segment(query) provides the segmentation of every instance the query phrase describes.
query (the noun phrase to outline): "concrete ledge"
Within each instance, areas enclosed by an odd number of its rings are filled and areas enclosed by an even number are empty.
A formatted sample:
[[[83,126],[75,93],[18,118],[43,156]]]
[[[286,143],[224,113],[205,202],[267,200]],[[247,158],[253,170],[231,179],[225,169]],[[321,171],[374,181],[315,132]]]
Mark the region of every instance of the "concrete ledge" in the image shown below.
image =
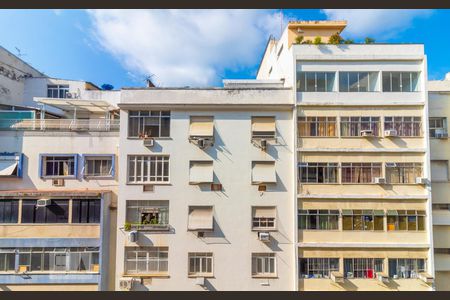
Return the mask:
[[[359,248],[363,249],[368,248],[397,248],[401,249],[405,248],[412,249],[416,249],[420,248],[427,249],[431,246],[428,244],[416,244],[382,243],[356,243],[352,242],[344,243],[346,242],[340,243],[324,243],[320,242],[302,243],[301,242],[296,245],[302,248]]]
[[[297,148],[297,151],[304,152],[344,152],[348,153],[348,152],[371,153],[425,153],[427,149],[421,148],[417,149],[411,148],[389,148],[391,149],[385,148],[367,148],[369,149],[363,148]]]
[[[419,200],[428,199],[428,195],[348,195],[318,194],[298,194],[297,196],[298,198],[307,199],[387,199],[400,200],[404,199],[409,200]]]
[[[100,247],[101,243],[99,238],[1,238],[0,243],[3,248],[29,247]]]
[[[67,274],[61,273],[59,274],[0,274],[0,284],[22,284],[26,285],[31,284],[96,284],[99,282],[100,274]]]

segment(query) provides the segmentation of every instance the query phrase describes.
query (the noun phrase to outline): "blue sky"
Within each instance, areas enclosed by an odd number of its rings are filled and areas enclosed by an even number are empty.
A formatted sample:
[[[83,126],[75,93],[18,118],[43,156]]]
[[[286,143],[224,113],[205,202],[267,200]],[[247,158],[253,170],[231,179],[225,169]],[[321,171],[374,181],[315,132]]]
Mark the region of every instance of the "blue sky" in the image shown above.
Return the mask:
[[[17,55],[19,49],[23,59],[48,75],[54,77],[92,81],[96,84],[110,83],[116,88],[127,86],[142,86],[146,76],[150,75],[157,84],[163,86],[220,86],[222,78],[253,78],[269,35],[279,35],[281,25],[280,10],[206,10],[202,11],[184,10],[127,10],[123,11],[71,10],[0,10],[0,45]],[[343,33],[344,37],[361,41],[368,35],[380,42],[407,43],[424,43],[428,61],[429,79],[441,79],[450,69],[450,39],[447,32],[450,10],[283,10],[283,24],[292,19],[309,20],[346,19],[350,24]]]

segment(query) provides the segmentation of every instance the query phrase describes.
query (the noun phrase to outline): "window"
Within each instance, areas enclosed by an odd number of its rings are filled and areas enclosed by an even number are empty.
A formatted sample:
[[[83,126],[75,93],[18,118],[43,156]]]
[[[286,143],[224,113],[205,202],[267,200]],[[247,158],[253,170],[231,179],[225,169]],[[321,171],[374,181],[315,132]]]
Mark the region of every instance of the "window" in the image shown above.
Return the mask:
[[[431,138],[435,138],[439,135],[446,134],[447,132],[447,118],[443,117],[438,117],[440,118],[429,118],[429,134]]]
[[[271,183],[277,183],[275,167],[275,162],[273,161],[256,161],[252,162],[252,184]]]
[[[409,137],[417,137],[421,136],[421,117],[408,117],[402,116],[404,117],[384,117],[384,130],[395,130],[398,136]]]
[[[275,253],[252,253],[252,276],[257,277],[271,276],[270,277],[276,276],[276,258]]]
[[[276,228],[276,207],[263,206],[261,207],[253,207],[252,210],[252,230],[275,230]]]
[[[419,72],[382,72],[383,92],[413,92],[418,91]]]
[[[211,231],[214,229],[213,216],[213,206],[190,206],[188,214],[188,230],[197,231]]]
[[[339,272],[339,258],[299,258],[300,272],[300,278],[330,278],[331,272]]]
[[[0,224],[3,223],[17,223],[18,221],[18,214],[19,200],[8,200],[0,199]]]
[[[276,123],[275,117],[268,116],[262,117],[257,116],[259,117],[252,117],[251,121],[252,127],[252,139],[274,139],[276,136],[276,128],[275,121]]]
[[[431,180],[434,181],[448,181],[448,160],[432,160],[431,163]]]
[[[426,271],[425,263],[425,259],[403,259],[395,258],[393,259],[389,259],[389,277],[394,279],[401,278],[418,278],[418,274]]]
[[[375,177],[381,177],[381,173],[382,165],[381,163],[341,163],[342,175],[342,183],[372,183]]]
[[[338,230],[339,214],[339,210],[313,210],[298,210],[298,223],[299,229],[306,230]]]
[[[191,116],[190,119],[190,126],[189,135],[194,138],[197,137],[213,137],[214,133],[214,117],[210,116]]]
[[[394,184],[407,184],[416,183],[416,177],[422,177],[422,163],[386,163],[386,179],[387,183]]]
[[[47,271],[56,272],[65,272],[69,271],[74,272],[99,272],[99,248],[18,248],[19,258],[18,266],[26,266],[30,272],[49,272]]]
[[[3,153],[0,157],[0,177],[22,177],[22,154],[7,153]]]
[[[100,223],[101,217],[101,199],[72,199],[72,223]]]
[[[299,178],[301,183],[338,183],[338,163],[299,163],[298,167],[299,169]]]
[[[67,93],[69,93],[69,85],[47,85],[47,97],[50,98],[67,98]]]
[[[42,163],[41,176],[46,177],[76,177],[77,163],[77,155],[45,156],[45,155],[41,157]]]
[[[344,258],[344,277],[349,278],[358,278],[371,279],[376,278],[376,272],[383,272],[383,259],[375,258]]]
[[[372,92],[376,91],[377,87],[378,72],[339,72],[339,92]]]
[[[425,210],[387,210],[387,231],[425,231]]]
[[[128,126],[128,137],[136,138],[139,137],[170,137],[170,111],[129,111]]]
[[[332,92],[333,90],[335,79],[335,72],[297,72],[297,92]]]
[[[9,248],[3,248],[1,249],[0,250],[0,272],[11,272],[15,271],[15,249]]]
[[[169,201],[159,200],[126,200],[126,221],[131,224],[132,227],[136,226],[136,227],[140,228],[139,224],[152,227],[163,227],[169,225]]]
[[[68,216],[69,200],[52,200],[50,205],[43,207],[36,207],[37,200],[22,200],[22,223],[68,223]]]
[[[191,184],[210,183],[214,183],[213,161],[190,161],[190,174],[189,183]]]
[[[128,274],[155,274],[168,273],[168,247],[125,247],[125,272]]]
[[[337,136],[336,131],[336,117],[298,117],[298,133],[300,137],[333,137]]]
[[[84,156],[84,166],[83,173],[84,177],[110,177],[114,176],[114,155],[108,156]]]
[[[384,210],[351,210],[343,209],[342,212],[342,216],[343,230],[364,231],[384,231]]]
[[[159,155],[151,155],[135,156],[133,155],[128,157],[128,183],[165,183],[169,182],[169,156]]]
[[[188,275],[191,276],[212,276],[213,274],[213,253],[189,253],[188,255],[189,267]]]
[[[340,121],[341,129],[341,136],[346,137],[357,137],[362,136],[362,131],[371,131],[374,136],[380,136],[380,117],[341,117],[341,123]]]
[[[432,204],[432,209],[435,210],[450,210],[450,204],[448,203],[443,203],[441,204]]]

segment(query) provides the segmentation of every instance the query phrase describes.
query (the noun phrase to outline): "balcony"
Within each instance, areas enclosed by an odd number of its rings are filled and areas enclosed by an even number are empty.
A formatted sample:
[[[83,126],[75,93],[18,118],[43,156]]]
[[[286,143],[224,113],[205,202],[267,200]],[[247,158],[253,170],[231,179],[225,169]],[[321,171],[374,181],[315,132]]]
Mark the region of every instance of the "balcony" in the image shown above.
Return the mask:
[[[4,119],[0,121],[0,131],[62,131],[66,132],[75,131],[102,132],[118,132],[120,120],[118,119]]]

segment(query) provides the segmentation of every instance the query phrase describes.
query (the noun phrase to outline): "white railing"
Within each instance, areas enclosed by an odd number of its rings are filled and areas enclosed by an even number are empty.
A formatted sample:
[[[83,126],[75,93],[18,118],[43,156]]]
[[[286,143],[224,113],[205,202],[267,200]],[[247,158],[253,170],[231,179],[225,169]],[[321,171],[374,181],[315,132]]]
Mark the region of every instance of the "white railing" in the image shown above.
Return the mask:
[[[94,132],[103,131],[119,131],[119,120],[115,119],[41,119],[10,119],[6,120],[0,120],[0,130],[17,130],[48,131],[90,131]]]

